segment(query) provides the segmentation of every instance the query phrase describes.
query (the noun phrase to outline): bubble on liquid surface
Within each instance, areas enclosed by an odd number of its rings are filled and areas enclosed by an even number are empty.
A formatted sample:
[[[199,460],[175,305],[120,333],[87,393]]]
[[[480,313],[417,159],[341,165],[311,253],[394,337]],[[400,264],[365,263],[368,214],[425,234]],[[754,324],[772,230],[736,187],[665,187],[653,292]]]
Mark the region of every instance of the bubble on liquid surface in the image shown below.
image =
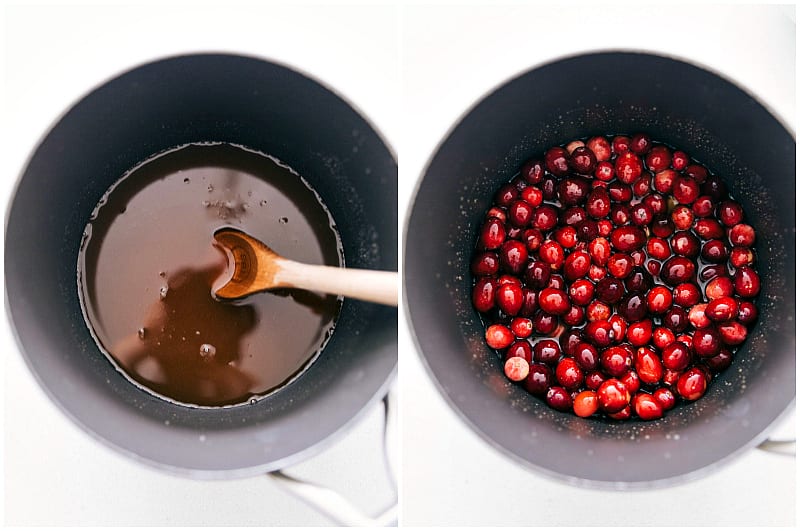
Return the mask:
[[[258,400],[255,398],[253,398],[249,400],[250,404],[256,404]]]
[[[288,218],[286,217],[282,217],[279,219],[279,223],[283,224],[287,224],[288,222]]]
[[[265,200],[261,200],[259,203],[262,207],[267,205],[267,201]]]
[[[146,335],[146,329],[143,327],[142,327],[138,329],[137,333],[138,337],[142,340],[144,340]]]
[[[200,353],[201,357],[209,359],[214,357],[216,353],[216,348],[212,345],[207,343],[203,343],[200,348]]]
[[[164,300],[166,298],[168,291],[168,287],[166,286],[162,286],[159,291],[159,296],[161,300]]]

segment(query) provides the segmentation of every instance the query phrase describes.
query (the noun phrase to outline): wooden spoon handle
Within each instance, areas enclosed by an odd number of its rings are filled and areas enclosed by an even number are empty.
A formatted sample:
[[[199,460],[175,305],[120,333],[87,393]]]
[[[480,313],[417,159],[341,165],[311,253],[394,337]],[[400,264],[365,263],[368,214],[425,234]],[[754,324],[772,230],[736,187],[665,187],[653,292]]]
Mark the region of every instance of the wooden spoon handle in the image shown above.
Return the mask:
[[[394,306],[398,306],[398,274],[394,272],[354,269],[326,266],[304,264],[288,260],[282,259],[275,262],[280,264],[274,278],[275,283],[287,287],[293,287],[328,293],[341,295],[371,302]]]

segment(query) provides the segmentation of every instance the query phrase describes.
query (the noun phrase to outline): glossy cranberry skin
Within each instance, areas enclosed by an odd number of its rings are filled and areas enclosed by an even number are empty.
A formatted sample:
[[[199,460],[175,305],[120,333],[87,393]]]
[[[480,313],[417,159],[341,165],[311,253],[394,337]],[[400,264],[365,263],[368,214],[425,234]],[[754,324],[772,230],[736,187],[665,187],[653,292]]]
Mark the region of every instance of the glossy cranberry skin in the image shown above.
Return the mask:
[[[585,175],[591,175],[597,163],[596,157],[593,151],[583,145],[573,150],[569,157],[568,162],[569,166],[577,173]]]
[[[721,263],[726,261],[728,257],[728,251],[723,241],[719,240],[710,240],[704,244],[701,250],[701,257],[708,262],[715,263]]]
[[[754,264],[755,260],[755,255],[751,249],[743,247],[733,247],[730,252],[729,260],[731,265],[735,268],[739,268],[745,266],[750,266]]]
[[[532,322],[529,318],[521,317],[517,317],[512,319],[510,326],[511,330],[517,338],[526,338],[530,336],[533,331],[533,327]]]
[[[584,341],[582,329],[575,328],[571,328],[560,335],[558,342],[562,352],[568,356],[573,356],[577,347],[577,345]]]
[[[504,185],[499,189],[495,195],[494,200],[496,204],[502,207],[507,207],[519,196],[519,192],[515,186],[509,183]]]
[[[735,271],[733,281],[734,289],[735,293],[741,297],[750,298],[755,297],[760,292],[760,278],[756,272],[751,267],[741,267]]]
[[[597,349],[589,343],[583,342],[579,342],[575,347],[573,352],[575,360],[579,367],[585,371],[590,371],[597,368],[599,361],[599,355]]]
[[[566,258],[563,269],[565,278],[569,281],[574,281],[587,275],[591,264],[591,257],[587,251],[574,251]]]
[[[739,223],[732,227],[729,232],[729,241],[734,246],[751,247],[755,242],[755,231],[753,227],[747,224]]]
[[[562,354],[560,346],[555,340],[549,339],[544,339],[535,343],[532,349],[533,360],[538,363],[542,363],[548,365],[555,365],[558,361]]]
[[[640,203],[632,207],[631,212],[631,219],[634,224],[638,226],[644,226],[651,223],[654,215],[651,207],[644,203]]]
[[[602,348],[608,347],[612,342],[614,338],[613,333],[613,329],[610,323],[606,320],[596,320],[588,323],[584,329],[584,333],[586,337],[591,343],[597,347]]]
[[[507,240],[501,247],[499,255],[500,259],[500,264],[504,271],[514,274],[521,274],[528,262],[528,250],[522,242],[515,240]]]
[[[738,203],[728,200],[726,200],[721,202],[717,210],[718,217],[722,224],[728,227],[732,227],[742,222],[744,215],[742,207]]]
[[[565,286],[565,282],[563,276],[555,273],[551,275],[547,287],[562,291],[565,291],[566,287]]]
[[[629,205],[616,203],[611,207],[609,215],[612,222],[615,226],[620,227],[628,224],[631,220],[631,215]]]
[[[472,302],[474,307],[480,312],[485,313],[489,311],[495,307],[496,284],[493,278],[483,277],[477,280],[472,293]]]
[[[618,314],[613,314],[608,320],[612,327],[614,333],[614,337],[613,339],[615,343],[619,343],[624,340],[626,336],[627,328],[628,323]]]
[[[564,248],[571,248],[575,246],[577,242],[577,230],[572,226],[560,226],[554,231],[553,235],[556,241]]]
[[[615,172],[613,164],[607,161],[602,161],[597,163],[594,173],[595,178],[601,181],[606,182],[611,181],[615,176]]]
[[[673,256],[665,261],[662,266],[660,275],[662,280],[667,284],[671,286],[677,286],[678,284],[691,281],[694,277],[696,273],[696,267],[695,263],[685,257],[679,256]]]
[[[695,235],[688,231],[679,231],[674,234],[670,240],[670,245],[674,253],[680,256],[695,258],[700,254],[700,240]]]
[[[613,276],[619,279],[623,279],[629,276],[633,270],[634,266],[634,261],[630,255],[621,253],[613,253],[609,259],[607,266],[608,272]]]
[[[623,375],[618,378],[625,386],[631,395],[635,394],[639,389],[641,385],[641,382],[637,373],[632,370],[627,370]]]
[[[703,360],[707,367],[713,372],[718,373],[728,368],[731,364],[733,360],[733,354],[726,348],[721,348],[718,354],[712,357]]]
[[[583,382],[584,378],[584,373],[575,360],[571,358],[562,358],[557,364],[555,373],[556,375],[556,379],[560,385],[569,390],[577,389]]]
[[[579,177],[569,177],[560,181],[558,188],[558,197],[561,203],[568,206],[574,206],[584,204],[587,198],[591,188],[589,183],[586,179]]]
[[[639,178],[635,180],[631,186],[634,196],[641,197],[645,195],[650,191],[652,182],[652,176],[648,173],[644,172]]]
[[[570,304],[567,294],[563,291],[549,287],[542,289],[538,297],[538,304],[541,309],[551,315],[564,315],[569,309]]]
[[[675,341],[664,347],[661,356],[664,369],[676,371],[681,371],[687,367],[691,360],[691,355],[688,347],[682,342]]]
[[[693,367],[681,375],[677,382],[676,387],[677,392],[683,399],[691,401],[697,400],[705,394],[707,383],[705,374],[697,367]]]
[[[586,374],[585,380],[585,384],[587,388],[591,390],[596,391],[600,386],[607,378],[598,370],[592,370]]]
[[[659,315],[667,312],[668,309],[672,306],[673,298],[672,292],[667,288],[663,286],[654,286],[647,294],[647,309],[653,314]]]
[[[705,291],[707,298],[711,300],[722,297],[731,296],[734,294],[734,285],[733,280],[723,274],[718,276],[717,275],[713,276],[706,286]],[[706,275],[704,276],[705,268],[700,277],[702,281]],[[724,266],[718,266],[722,271],[726,271]]]
[[[735,299],[731,297],[721,297],[712,300],[708,303],[705,311],[706,315],[711,321],[718,322],[728,321],[734,319],[738,314],[738,305]]]
[[[555,228],[558,222],[558,211],[554,206],[547,204],[542,204],[534,210],[531,223],[533,227],[545,233]]]
[[[523,296],[522,289],[520,286],[513,284],[505,284],[499,286],[496,291],[495,298],[495,303],[497,307],[507,315],[514,316],[518,314],[523,304]]]
[[[626,336],[629,343],[634,346],[643,346],[648,344],[652,338],[653,328],[652,321],[648,319],[644,319],[644,320],[632,323],[628,326]]]
[[[545,167],[542,161],[535,159],[533,159],[526,162],[522,167],[520,174],[529,184],[538,184],[544,179],[545,173]]]
[[[611,315],[611,310],[610,306],[598,300],[592,300],[587,307],[587,319],[591,322],[608,320]]]
[[[714,219],[710,218],[704,218],[695,221],[693,229],[696,234],[705,240],[716,239],[722,238],[725,234],[724,229],[720,223]]]
[[[586,205],[587,214],[595,219],[600,219],[605,217],[609,214],[611,206],[611,199],[606,189],[598,187],[591,190],[588,195]]]
[[[530,254],[531,253],[537,250],[541,245],[544,241],[544,237],[541,231],[537,229],[529,228],[523,231],[521,240],[525,244]]]
[[[485,222],[481,230],[479,238],[479,244],[483,249],[488,250],[497,249],[502,245],[506,238],[506,230],[503,222],[495,218],[491,218]]]
[[[607,189],[612,202],[621,203],[629,203],[633,197],[633,193],[630,186],[616,180],[608,185]]]
[[[641,347],[637,351],[634,366],[639,377],[642,382],[649,385],[654,385],[660,382],[663,375],[663,366],[659,357],[651,348]]]
[[[561,411],[568,411],[572,409],[572,399],[569,391],[562,387],[558,386],[554,386],[547,390],[545,398],[548,405],[554,409]]]
[[[471,262],[471,272],[477,276],[484,276],[495,275],[499,272],[500,262],[497,253],[489,251],[476,253]]]
[[[724,344],[730,346],[735,346],[744,342],[747,335],[747,328],[741,323],[737,321],[729,321],[716,325],[721,339]]]
[[[696,218],[704,218],[713,215],[714,211],[715,204],[710,196],[700,196],[692,205],[692,212]]]
[[[591,390],[586,390],[576,394],[573,404],[573,411],[577,416],[585,418],[590,416],[597,412],[599,405],[596,393]]]
[[[647,306],[645,296],[641,293],[627,293],[619,303],[617,309],[618,313],[629,322],[641,321],[647,315]]]
[[[507,348],[514,342],[514,336],[511,330],[506,326],[498,324],[493,324],[486,328],[485,337],[486,342],[491,348],[499,350]]]
[[[643,155],[649,151],[652,146],[652,142],[650,138],[647,134],[642,133],[638,133],[633,135],[630,139],[629,146],[629,150],[634,153],[638,155]]]
[[[647,241],[646,248],[648,255],[658,260],[665,260],[670,256],[671,252],[669,244],[663,238],[652,237]]]
[[[645,246],[647,240],[646,235],[642,229],[638,227],[628,226],[615,228],[611,233],[610,242],[612,247],[623,253],[629,253],[635,250],[640,249]]]
[[[685,205],[677,205],[670,214],[670,218],[676,230],[681,231],[688,231],[693,225],[695,217],[690,208]]]
[[[676,306],[672,306],[664,315],[662,319],[663,324],[674,332],[679,333],[685,330],[689,324],[688,317],[688,313],[683,308]]]
[[[678,176],[673,183],[672,194],[678,203],[686,205],[689,205],[695,201],[700,195],[700,186],[695,180],[690,177],[684,176]]]
[[[630,184],[640,177],[643,169],[641,160],[635,153],[627,152],[619,155],[615,162],[615,172],[618,179],[625,184]]]
[[[532,350],[530,344],[527,340],[517,340],[510,345],[506,351],[505,358],[507,360],[513,357],[518,357],[524,359],[529,363],[532,361]]]
[[[697,355],[702,358],[709,358],[718,354],[722,346],[721,337],[714,327],[700,329],[695,331],[692,337],[692,348]]]
[[[605,373],[611,376],[620,377],[632,367],[632,358],[628,352],[623,348],[619,346],[612,346],[602,351],[600,358],[600,366]]]
[[[672,161],[672,155],[666,146],[654,146],[645,157],[645,162],[648,169],[652,172],[656,173],[668,169]]]
[[[644,420],[654,420],[662,417],[664,413],[664,410],[661,404],[654,396],[647,393],[639,393],[634,396],[633,402],[634,410],[639,417]]]
[[[742,301],[738,303],[739,309],[737,317],[737,320],[746,326],[750,326],[756,322],[758,315],[758,311],[756,305],[749,301]]]
[[[630,393],[622,382],[618,379],[614,378],[610,378],[602,383],[597,390],[597,395],[600,406],[606,413],[615,413],[626,407],[630,401]]]
[[[657,389],[653,393],[653,397],[661,406],[664,411],[671,409],[676,404],[676,399],[674,395],[671,390],[667,388],[662,387]]]
[[[551,369],[545,365],[538,363],[533,363],[530,367],[529,373],[524,383],[526,390],[532,394],[539,396],[544,396],[553,381],[553,374]]]
[[[552,147],[546,151],[544,160],[546,168],[549,172],[558,177],[562,177],[567,175],[569,171],[568,159],[569,155],[565,149],[560,147]]]
[[[695,283],[681,283],[674,288],[673,293],[673,299],[676,304],[685,308],[688,308],[697,304],[698,304],[702,296],[700,289]]]
[[[662,194],[670,194],[672,190],[675,180],[679,175],[676,171],[668,169],[660,171],[654,176],[653,185],[656,191]]]
[[[614,304],[620,301],[625,291],[625,287],[622,281],[618,279],[610,277],[606,277],[597,282],[595,288],[595,292],[599,300],[608,304]]]
[[[589,279],[596,282],[607,276],[607,271],[605,268],[592,264],[588,275]]]
[[[556,198],[557,179],[555,176],[546,174],[545,177],[539,186],[542,192],[544,200],[550,201]]]
[[[611,158],[611,146],[606,138],[600,136],[596,136],[589,139],[586,143],[586,147],[592,151],[595,156],[596,160],[600,162],[607,161]]]
[[[653,283],[652,276],[641,267],[635,267],[630,274],[624,281],[625,288],[631,292],[646,292],[652,287]]]
[[[672,168],[678,171],[685,169],[688,165],[690,160],[688,156],[685,152],[679,151],[675,151],[672,155]]]
[[[529,288],[540,289],[548,285],[551,274],[551,269],[549,265],[542,261],[534,260],[527,265],[524,277],[525,283]]]
[[[558,317],[554,315],[545,312],[541,310],[537,310],[531,318],[536,333],[546,336],[552,334],[558,326]]]
[[[579,242],[589,242],[596,238],[599,232],[597,223],[592,220],[584,220],[579,222],[575,225],[577,236]]]
[[[563,247],[553,240],[548,240],[543,243],[538,252],[540,260],[549,265],[553,269],[560,269],[563,264],[565,257],[565,253]]]
[[[630,139],[629,137],[621,135],[613,137],[611,145],[613,153],[618,155],[629,151]]]
[[[590,242],[588,246],[588,250],[594,264],[600,266],[605,266],[611,254],[611,248],[609,242],[604,238],[596,238]]]

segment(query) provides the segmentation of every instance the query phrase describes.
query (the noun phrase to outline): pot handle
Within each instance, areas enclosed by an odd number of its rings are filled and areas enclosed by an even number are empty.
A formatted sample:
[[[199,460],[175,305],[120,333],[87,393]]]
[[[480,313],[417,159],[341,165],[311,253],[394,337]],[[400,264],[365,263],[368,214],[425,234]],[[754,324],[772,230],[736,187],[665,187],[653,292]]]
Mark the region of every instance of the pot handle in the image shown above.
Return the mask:
[[[763,451],[776,454],[788,456],[796,456],[796,438],[786,439],[772,439],[768,438],[757,446],[757,448]]]
[[[384,460],[388,477],[395,486],[395,493],[394,498],[388,507],[375,516],[365,515],[362,511],[333,489],[305,481],[289,475],[280,470],[274,471],[267,474],[271,479],[275,481],[286,490],[331,519],[339,526],[361,526],[372,527],[397,525],[397,486],[391,448],[395,441],[396,417],[394,392],[390,390],[383,399],[384,413],[384,435],[383,439]]]

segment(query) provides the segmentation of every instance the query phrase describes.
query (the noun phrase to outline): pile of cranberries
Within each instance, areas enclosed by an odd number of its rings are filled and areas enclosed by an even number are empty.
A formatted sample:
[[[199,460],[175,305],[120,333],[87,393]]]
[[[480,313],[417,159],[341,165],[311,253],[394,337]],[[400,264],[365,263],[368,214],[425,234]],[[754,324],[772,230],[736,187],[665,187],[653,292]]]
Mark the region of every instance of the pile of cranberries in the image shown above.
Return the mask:
[[[725,183],[685,153],[657,143],[644,134],[609,138],[599,136],[548,149],[541,160],[529,160],[514,179],[500,188],[480,230],[471,269],[476,278],[471,299],[486,323],[485,342],[504,356],[506,376],[557,410],[570,411],[581,417],[604,415],[613,419],[658,419],[680,400],[693,401],[703,396],[714,375],[730,366],[736,347],[743,343],[759,312],[753,301],[761,286],[755,267],[755,230],[745,222],[742,206],[729,197]]]

